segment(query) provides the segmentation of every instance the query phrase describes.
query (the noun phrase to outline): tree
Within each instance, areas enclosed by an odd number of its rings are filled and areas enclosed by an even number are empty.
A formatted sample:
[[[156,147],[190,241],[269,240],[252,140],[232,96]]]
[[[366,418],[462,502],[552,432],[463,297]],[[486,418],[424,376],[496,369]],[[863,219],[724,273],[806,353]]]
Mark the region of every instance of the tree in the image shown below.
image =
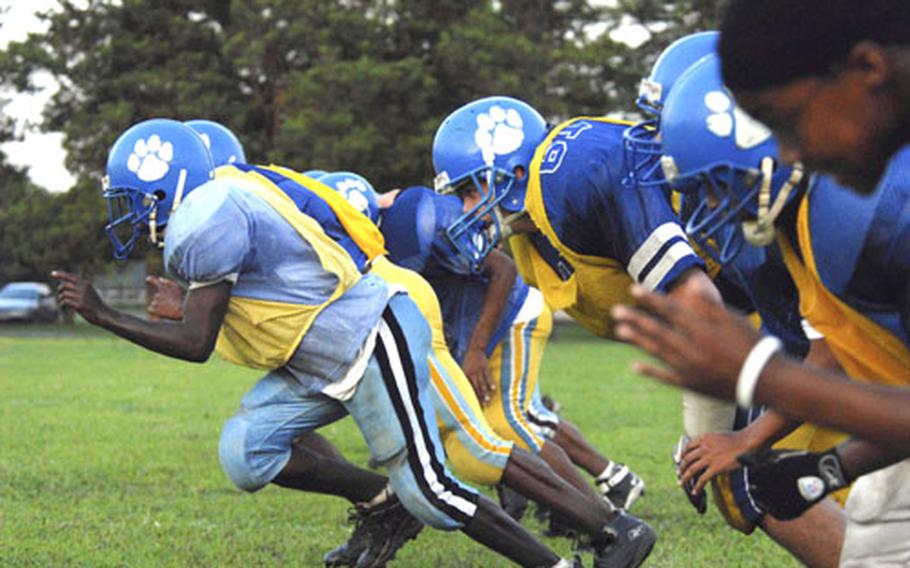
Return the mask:
[[[618,0],[613,6],[581,0],[344,0],[332,3],[321,0],[121,0],[59,0],[58,9],[43,15],[49,29],[0,51],[0,86],[26,92],[36,71],[50,72],[62,86],[45,111],[43,129],[63,132],[68,167],[79,179],[73,191],[58,197],[25,184],[22,172],[0,168],[7,195],[0,221],[11,226],[0,231],[0,259],[13,258],[30,272],[52,261],[75,267],[95,267],[107,249],[98,244],[105,211],[97,192],[106,154],[117,135],[138,120],[162,116],[178,119],[207,118],[224,123],[239,135],[252,162],[279,162],[296,168],[345,169],[365,174],[380,189],[431,181],[430,149],[435,128],[450,111],[467,101],[491,94],[508,94],[527,100],[553,121],[576,115],[632,112],[637,85],[660,50],[679,35],[717,22],[721,0]],[[593,34],[594,29],[612,30],[638,24],[651,35],[637,49],[616,41],[610,33]],[[41,227],[42,235],[19,236],[26,226]]]

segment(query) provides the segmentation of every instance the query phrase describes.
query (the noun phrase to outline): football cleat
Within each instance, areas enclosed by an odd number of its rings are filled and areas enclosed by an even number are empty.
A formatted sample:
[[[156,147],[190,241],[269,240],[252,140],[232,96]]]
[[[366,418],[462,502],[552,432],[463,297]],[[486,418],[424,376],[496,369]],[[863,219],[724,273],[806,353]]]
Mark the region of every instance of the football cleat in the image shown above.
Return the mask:
[[[348,566],[380,567],[393,558],[398,549],[408,540],[414,539],[423,527],[422,523],[407,512],[396,496],[392,495],[385,501],[372,507],[357,506],[350,512],[349,521],[354,523],[355,527],[349,540],[326,554],[324,558],[325,566],[329,567]]]
[[[681,486],[685,494],[689,501],[699,514],[705,514],[707,507],[707,495],[703,490],[697,494],[693,494],[693,489],[700,476],[696,476]],[[673,450],[672,456],[677,479],[679,480],[683,453],[690,442],[690,438],[684,434],[680,438]]]
[[[623,511],[619,511],[617,515],[604,529],[605,537],[604,542],[595,544],[593,568],[635,568],[641,565],[651,552],[657,539],[656,533],[647,523]]]
[[[596,483],[604,498],[618,508],[628,510],[644,494],[645,486],[643,480],[623,464],[612,463],[604,474],[597,478]]]
[[[496,488],[501,508],[518,523],[524,516],[528,507],[529,501],[525,496],[515,491],[501,483],[498,483]]]
[[[354,566],[358,568],[383,568],[388,561],[392,560],[399,549],[409,540],[415,539],[422,529],[424,525],[409,513],[396,498],[394,505],[382,513],[378,523],[378,528],[371,539],[368,547],[360,553]]]

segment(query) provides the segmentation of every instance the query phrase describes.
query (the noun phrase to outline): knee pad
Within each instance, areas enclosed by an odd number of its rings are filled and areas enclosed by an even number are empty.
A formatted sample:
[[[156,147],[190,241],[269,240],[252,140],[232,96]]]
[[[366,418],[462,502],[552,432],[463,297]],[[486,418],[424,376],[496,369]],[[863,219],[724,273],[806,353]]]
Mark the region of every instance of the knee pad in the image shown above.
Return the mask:
[[[219,441],[219,460],[223,470],[232,483],[242,490],[252,493],[271,483],[287,462],[290,456],[290,447],[285,451],[266,452],[251,443],[250,424],[241,416],[234,416],[224,424]]]

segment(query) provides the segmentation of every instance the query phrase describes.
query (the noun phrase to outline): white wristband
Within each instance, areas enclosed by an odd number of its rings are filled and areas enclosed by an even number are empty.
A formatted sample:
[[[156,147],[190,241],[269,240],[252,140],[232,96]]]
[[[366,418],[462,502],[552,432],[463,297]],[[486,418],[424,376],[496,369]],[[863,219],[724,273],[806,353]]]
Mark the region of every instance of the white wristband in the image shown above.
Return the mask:
[[[756,343],[746,358],[740,371],[736,387],[736,402],[742,408],[749,408],[753,406],[753,396],[762,371],[771,357],[783,347],[782,341],[773,336],[765,336]]]

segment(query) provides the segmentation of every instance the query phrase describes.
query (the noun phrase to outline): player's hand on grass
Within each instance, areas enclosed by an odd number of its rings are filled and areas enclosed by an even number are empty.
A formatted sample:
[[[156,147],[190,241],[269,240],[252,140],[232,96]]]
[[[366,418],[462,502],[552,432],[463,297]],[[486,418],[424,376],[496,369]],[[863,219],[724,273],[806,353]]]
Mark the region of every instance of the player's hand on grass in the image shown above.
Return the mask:
[[[183,312],[184,292],[180,285],[172,280],[166,278],[155,276],[150,276],[146,278],[146,282],[151,288],[152,294],[147,307],[147,312],[150,316],[177,321],[182,320],[183,316]]]
[[[485,405],[489,403],[493,393],[497,389],[491,374],[488,358],[482,349],[477,349],[469,348],[466,353],[462,365],[462,369],[470,381],[481,404]]]
[[[61,307],[73,309],[90,323],[98,324],[107,307],[101,299],[91,282],[77,275],[59,271],[53,271],[50,276],[59,281],[57,292],[57,301]]]
[[[695,484],[692,489],[693,495],[702,492],[710,480],[719,475],[740,469],[741,465],[736,458],[752,449],[742,435],[738,432],[705,434],[691,441],[684,451],[680,464],[679,481],[684,486],[691,481]]]
[[[820,501],[828,494],[849,484],[836,448],[824,452],[816,453],[799,450],[772,450],[756,454],[748,454],[739,457],[740,463],[748,468],[748,481],[751,494],[762,510],[781,520],[787,520],[799,517],[809,508]]]
[[[740,369],[747,355],[759,339],[759,335],[747,320],[702,297],[690,297],[684,305],[662,294],[650,292],[640,286],[633,286],[632,293],[639,307],[617,306],[611,311],[616,323],[616,334],[618,338],[632,343],[667,364],[669,368],[642,362],[635,363],[634,370],[669,384],[686,388],[723,399],[734,400],[736,383]]]

